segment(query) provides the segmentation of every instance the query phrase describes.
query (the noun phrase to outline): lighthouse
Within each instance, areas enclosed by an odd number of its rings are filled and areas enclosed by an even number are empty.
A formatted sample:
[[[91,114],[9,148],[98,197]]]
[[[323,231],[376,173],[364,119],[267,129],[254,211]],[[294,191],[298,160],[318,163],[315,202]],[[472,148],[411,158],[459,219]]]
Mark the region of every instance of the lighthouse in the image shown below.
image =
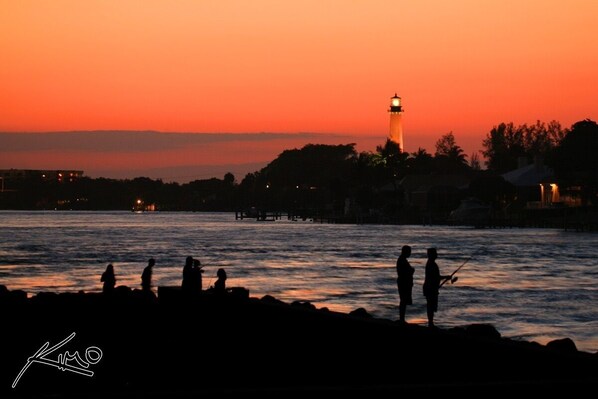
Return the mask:
[[[389,139],[398,145],[402,153],[404,150],[403,140],[402,123],[402,111],[401,98],[396,93],[391,99],[389,113],[390,111],[390,122]]]

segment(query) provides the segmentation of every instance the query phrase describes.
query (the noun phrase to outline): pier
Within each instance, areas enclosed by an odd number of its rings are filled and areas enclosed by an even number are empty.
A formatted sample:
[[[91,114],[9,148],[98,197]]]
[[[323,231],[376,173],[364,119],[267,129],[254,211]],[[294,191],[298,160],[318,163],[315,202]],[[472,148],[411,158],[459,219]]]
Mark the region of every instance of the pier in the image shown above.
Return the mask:
[[[239,210],[235,212],[235,220],[254,219],[258,221],[273,221],[282,219],[285,214],[287,218],[291,220],[289,212],[274,211],[270,211],[252,210],[249,211]]]
[[[305,220],[315,221],[316,219],[312,210],[303,209],[283,211],[277,210],[261,210],[253,207],[246,210],[235,210],[235,220],[254,219],[258,221],[273,221],[285,219],[295,221],[300,220],[307,221]]]

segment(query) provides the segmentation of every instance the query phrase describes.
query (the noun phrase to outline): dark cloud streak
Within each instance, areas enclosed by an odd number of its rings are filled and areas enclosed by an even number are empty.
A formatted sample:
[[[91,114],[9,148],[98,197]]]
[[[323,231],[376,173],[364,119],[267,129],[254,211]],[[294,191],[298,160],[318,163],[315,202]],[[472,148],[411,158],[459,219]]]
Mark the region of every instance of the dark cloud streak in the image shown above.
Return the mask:
[[[201,145],[228,142],[258,142],[295,140],[299,139],[314,140],[325,138],[354,139],[354,137],[345,135],[306,133],[166,133],[151,131],[76,131],[72,132],[50,132],[46,133],[10,132],[0,132],[0,152],[46,151],[80,151],[117,153],[122,152],[148,152],[168,150],[173,150]]]
[[[251,163],[214,165],[196,165],[167,167],[144,169],[122,170],[97,170],[93,169],[85,172],[87,176],[94,178],[102,177],[120,179],[131,179],[137,177],[148,177],[154,179],[161,179],[165,182],[172,182],[185,183],[195,180],[209,179],[214,177],[222,179],[226,173],[232,173],[239,183],[248,173],[257,172],[266,166],[267,162],[255,162]]]

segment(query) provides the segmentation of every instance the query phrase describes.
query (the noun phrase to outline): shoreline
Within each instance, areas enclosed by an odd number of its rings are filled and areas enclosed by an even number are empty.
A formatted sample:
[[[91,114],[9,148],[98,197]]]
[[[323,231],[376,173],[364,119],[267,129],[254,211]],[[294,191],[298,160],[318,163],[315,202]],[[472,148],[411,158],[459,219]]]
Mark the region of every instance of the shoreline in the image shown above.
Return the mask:
[[[187,295],[177,287],[158,287],[158,296],[118,286],[113,295],[93,293],[44,293],[28,298],[24,291],[3,291],[0,295],[1,308],[5,310],[3,334],[2,392],[8,386],[6,394],[21,395],[33,394],[62,396],[103,392],[118,396],[127,393],[150,393],[157,397],[254,393],[264,395],[285,393],[368,392],[441,392],[448,387],[460,392],[479,392],[489,389],[507,391],[517,386],[548,392],[562,388],[569,392],[598,386],[598,354],[577,351],[573,342],[567,339],[553,341],[547,345],[504,338],[490,325],[476,324],[448,330],[401,324],[392,320],[374,318],[361,308],[347,314],[317,308],[308,302],[285,303],[267,295],[258,299],[249,296],[249,291],[241,287],[231,288],[226,295],[215,295],[208,291]],[[68,345],[72,354],[77,348],[82,355],[90,346],[101,348],[104,357],[93,367],[96,372],[92,379],[36,364],[30,367],[14,389],[9,387],[29,357],[45,342],[55,344],[74,332],[78,335]]]

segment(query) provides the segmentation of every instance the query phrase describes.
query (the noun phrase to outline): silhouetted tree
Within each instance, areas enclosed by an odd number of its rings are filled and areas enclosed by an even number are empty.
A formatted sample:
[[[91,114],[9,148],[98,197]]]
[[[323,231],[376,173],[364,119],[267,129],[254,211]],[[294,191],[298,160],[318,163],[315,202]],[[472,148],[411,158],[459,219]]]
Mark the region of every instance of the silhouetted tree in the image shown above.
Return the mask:
[[[563,130],[558,122],[554,121],[547,124],[537,121],[535,125],[528,126],[527,124],[516,126],[512,123],[507,124],[502,123],[492,129],[483,141],[484,150],[482,152],[487,159],[486,163],[489,170],[492,170],[498,173],[504,173],[517,168],[519,157],[525,157],[528,161],[532,161],[536,157],[548,158],[551,152],[559,143],[567,132]]]
[[[233,185],[235,181],[235,176],[231,173],[229,172],[225,174],[224,179],[224,183],[231,186]]]
[[[374,158],[375,165],[381,170],[385,178],[389,180],[394,180],[399,179],[405,176],[407,172],[407,166],[406,161],[410,155],[406,152],[402,152],[397,144],[388,138],[383,146],[377,146]]]
[[[183,189],[186,193],[185,197],[188,201],[187,205],[187,209],[199,211],[228,211],[233,210],[235,206],[232,202],[232,193],[233,187],[231,181],[234,181],[234,176],[230,173],[227,181],[226,177],[222,180],[215,178],[200,180],[195,180],[184,185]]]
[[[477,171],[481,170],[481,163],[479,157],[480,156],[476,153],[472,153],[471,158],[470,156],[469,167],[473,170]]]
[[[361,152],[357,157],[353,165],[353,170],[351,174],[351,185],[352,195],[355,200],[356,204],[361,212],[366,212],[378,205],[378,195],[374,189],[383,184],[385,179],[376,172],[375,161],[375,155],[370,152]]]
[[[355,143],[343,145],[306,144],[302,149],[285,150],[279,156],[258,172],[251,177],[253,188],[253,205],[271,210],[282,210],[293,207],[300,202],[311,208],[329,206],[337,210],[341,210],[348,192],[350,177],[357,154],[354,148]],[[240,187],[245,189],[250,182],[246,176]]]
[[[338,145],[307,144],[302,149],[285,150],[274,160],[263,169],[260,172],[266,176],[272,185],[283,186],[290,186],[295,187],[296,185],[307,184],[311,186],[321,186],[329,183],[330,179],[334,177],[345,176],[349,170],[351,161],[357,154],[354,148],[355,144]]]
[[[416,152],[412,152],[410,157],[407,161],[409,173],[412,174],[427,174],[431,173],[434,169],[434,160],[433,156],[424,149],[420,147]]]
[[[524,144],[527,156],[530,160],[537,156],[545,158],[555,149],[565,136],[568,130],[562,128],[559,122],[555,121],[552,121],[547,124],[537,121],[535,125],[523,125],[520,127],[524,132]]]
[[[455,147],[457,147],[455,140],[454,135],[452,131],[442,136],[439,140],[436,141],[435,146],[436,151],[435,152],[435,156],[442,155],[447,156],[453,152]]]
[[[457,145],[453,134],[454,133],[450,132],[441,137],[436,143],[435,161],[437,170],[445,172],[457,172],[466,170],[468,166],[466,159],[467,158],[460,146]]]
[[[252,206],[257,206],[257,188],[258,176],[259,172],[254,172],[252,173],[247,173],[241,182],[238,187],[238,200],[236,206],[242,209],[248,209]]]
[[[581,195],[582,201],[586,204],[598,205],[598,125],[592,120],[587,119],[575,123],[556,149],[553,157],[550,162],[554,168],[558,178],[566,186],[578,186],[581,190]]]
[[[483,141],[483,145],[485,149],[482,153],[487,159],[486,163],[489,170],[499,173],[503,173],[517,168],[517,161],[518,157],[525,156],[525,149],[522,129],[516,129],[512,122],[508,124],[502,123],[497,126],[493,127],[486,137]]]

